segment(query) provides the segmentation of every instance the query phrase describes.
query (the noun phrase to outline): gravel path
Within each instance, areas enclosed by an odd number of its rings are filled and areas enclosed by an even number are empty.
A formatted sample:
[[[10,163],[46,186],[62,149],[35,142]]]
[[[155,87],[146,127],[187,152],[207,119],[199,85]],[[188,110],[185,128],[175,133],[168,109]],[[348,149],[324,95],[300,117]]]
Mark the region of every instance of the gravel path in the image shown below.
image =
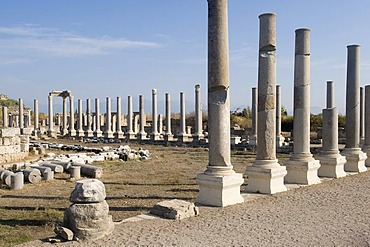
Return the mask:
[[[83,243],[74,242],[55,244],[57,246],[182,246],[370,246],[370,171],[364,173],[353,175],[338,179],[326,181],[316,185],[308,186],[269,196],[259,196],[253,200],[249,200],[244,203],[223,208],[200,207],[200,216],[180,221],[158,219],[124,223],[117,225],[114,233],[103,239],[95,242]],[[49,246],[52,244],[35,241],[22,246]]]

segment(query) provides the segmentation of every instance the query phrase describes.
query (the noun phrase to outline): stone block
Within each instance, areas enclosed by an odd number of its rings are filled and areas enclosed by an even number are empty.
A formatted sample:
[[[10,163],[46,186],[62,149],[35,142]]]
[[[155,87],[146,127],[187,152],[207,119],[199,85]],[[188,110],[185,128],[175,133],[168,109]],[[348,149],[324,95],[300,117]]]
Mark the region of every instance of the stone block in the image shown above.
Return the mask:
[[[31,128],[23,128],[21,131],[22,134],[25,135],[31,135],[33,131],[33,129]]]
[[[20,140],[20,143],[27,143],[28,145],[29,141],[29,135],[21,135],[19,136]]]
[[[106,197],[106,193],[104,185],[100,180],[94,179],[87,179],[85,180],[77,181],[75,187],[70,196],[70,201],[78,203],[79,202],[90,202],[88,203],[95,202],[102,202],[104,201]]]
[[[320,167],[320,163],[319,161],[312,158],[311,159],[305,160],[295,160],[291,159],[286,161],[285,163],[287,172],[287,174],[284,179],[285,183],[300,184],[308,185],[317,184],[321,182],[320,178],[318,176],[318,170]]]
[[[194,203],[187,202],[182,200],[175,199],[173,200],[165,201],[157,203],[150,211],[150,213],[164,218],[170,219],[181,220],[185,218],[191,217],[199,215],[199,208],[194,205]]]
[[[65,227],[57,226],[54,230],[54,231],[57,235],[58,236],[67,241],[69,241],[73,240],[74,235],[72,230],[69,229]]]
[[[18,128],[5,128],[1,129],[1,137],[13,137],[17,135],[20,135],[20,129]]]
[[[23,152],[29,152],[29,144],[27,143],[28,144],[24,143],[23,143],[21,144],[20,145],[20,151]]]

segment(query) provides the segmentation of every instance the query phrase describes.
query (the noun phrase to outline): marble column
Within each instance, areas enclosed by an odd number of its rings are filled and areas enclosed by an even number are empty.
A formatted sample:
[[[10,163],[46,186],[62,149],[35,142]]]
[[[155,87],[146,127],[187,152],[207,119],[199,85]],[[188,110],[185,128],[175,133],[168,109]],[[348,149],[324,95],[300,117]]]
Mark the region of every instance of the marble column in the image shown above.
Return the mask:
[[[39,120],[39,107],[38,100],[36,99],[34,99],[34,136],[39,137],[40,133]]]
[[[83,123],[83,119],[82,104],[82,100],[80,99],[78,99],[78,128],[76,133],[79,138],[84,137]]]
[[[362,87],[360,87],[360,131],[359,129],[360,137],[360,146],[364,143],[365,129],[365,110],[365,99],[364,88]]]
[[[177,135],[179,143],[180,142],[187,142],[189,137],[186,130],[186,119],[185,102],[185,94],[182,92],[180,92],[180,131]]]
[[[110,97],[106,97],[106,116],[105,129],[104,136],[107,138],[114,138],[114,136],[112,130],[112,123],[111,106],[111,101]]]
[[[124,138],[124,134],[122,130],[122,112],[121,101],[121,97],[118,96],[116,99],[117,109],[116,121],[116,125],[115,138],[119,139],[123,139]]]
[[[279,147],[283,146],[284,144],[285,139],[282,135],[281,126],[281,89],[280,85],[276,85],[276,146]]]
[[[257,116],[258,108],[257,110],[258,102],[257,89],[258,88],[254,87],[252,89],[252,129],[251,134],[249,138],[249,145],[256,146],[257,146],[257,133],[258,123]]]
[[[85,136],[88,137],[93,137],[92,124],[92,120],[91,107],[91,103],[90,99],[86,99],[86,116],[87,124],[85,132]]]
[[[2,116],[3,124],[3,128],[8,128],[9,126],[9,118],[7,108],[6,106],[2,106]]]
[[[21,134],[22,132],[23,127],[24,129],[24,118],[23,103],[23,99],[21,98],[19,98],[19,120],[18,125],[20,126],[18,126],[21,130]]]
[[[196,181],[199,186],[199,193],[195,202],[205,205],[225,207],[225,206],[243,202],[244,200],[240,193],[240,186],[244,183],[243,175],[234,171],[230,159],[230,113],[229,70],[228,28],[228,17],[227,12],[228,0],[208,0],[208,109],[209,143],[209,161],[206,171],[197,175]]]
[[[147,133],[145,131],[145,119],[144,104],[144,100],[143,95],[139,95],[139,129],[139,133],[138,131],[137,137],[139,140],[143,140],[147,139]]]
[[[100,102],[99,98],[95,98],[95,122],[94,135],[97,139],[98,138],[102,137],[101,125],[100,116]]]
[[[158,125],[158,117],[157,108],[157,89],[152,89],[152,133],[151,131],[150,137],[152,141],[159,140]]]
[[[69,127],[69,136],[72,137],[76,136],[75,124],[74,111],[74,96],[70,95],[69,97],[70,101],[70,110]]]
[[[55,137],[54,123],[53,118],[53,96],[49,94],[48,99],[48,136],[51,137]]]
[[[344,165],[346,162],[346,158],[339,153],[338,144],[338,111],[336,107],[334,107],[334,92],[333,81],[327,81],[327,104],[326,109],[323,109],[323,120],[322,137],[322,148],[317,158],[320,162],[321,166],[318,171],[318,175],[321,177],[326,177],[337,178],[346,176],[344,169]]]
[[[133,118],[132,101],[132,96],[128,96],[128,109],[127,122],[127,126],[126,139],[128,140],[135,139],[135,134],[133,130]]]
[[[67,98],[65,97],[63,97],[63,117],[62,126],[62,130],[61,134],[64,135],[68,134],[67,121]]]
[[[370,167],[370,85],[366,85],[368,86],[365,86],[365,135],[364,144],[362,150],[367,154],[367,158],[365,162],[366,167]]]
[[[257,156],[255,161],[252,166],[247,166],[246,172],[248,176],[248,184],[246,188],[246,192],[257,192],[265,194],[272,194],[288,190],[284,184],[284,177],[287,173],[286,168],[278,163],[276,156],[276,94],[276,15],[272,13],[267,13],[259,16],[260,22],[259,50],[258,81],[258,107],[257,120],[258,124],[257,131]]]
[[[341,153],[346,157],[347,161],[344,166],[346,172],[363,172],[367,170],[365,165],[365,161],[367,157],[366,153],[362,153],[360,146],[360,45],[351,45],[347,46],[348,51],[347,56],[347,65],[346,100],[346,140],[345,147]]]
[[[14,117],[11,112],[9,115],[9,123],[8,127],[14,127]]]
[[[158,132],[161,137],[163,130],[163,116],[164,115],[160,114],[158,116]]]
[[[201,97],[200,90],[201,86],[198,84],[196,85],[195,86],[195,132],[193,136],[193,140],[196,141],[198,141],[204,138],[203,132],[202,115]]]
[[[172,141],[173,139],[173,135],[171,129],[171,112],[170,99],[170,95],[169,93],[165,93],[165,102],[166,126],[166,131],[164,137],[165,141]]]
[[[294,86],[294,111],[293,134],[294,138],[293,157],[285,162],[286,168],[288,173],[285,177],[285,183],[304,184],[308,185],[313,184],[320,183],[320,179],[318,176],[318,170],[320,166],[320,162],[314,159],[310,151],[310,29],[296,29],[295,48]]]

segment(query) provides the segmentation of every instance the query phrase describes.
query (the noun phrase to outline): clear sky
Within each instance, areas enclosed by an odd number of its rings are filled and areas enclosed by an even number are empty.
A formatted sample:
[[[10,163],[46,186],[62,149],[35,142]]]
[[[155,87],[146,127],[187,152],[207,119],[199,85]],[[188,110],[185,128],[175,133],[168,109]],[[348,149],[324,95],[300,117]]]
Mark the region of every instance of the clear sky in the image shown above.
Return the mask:
[[[57,0],[53,1],[47,0],[13,0],[1,2],[0,13],[0,92],[12,98],[23,98],[27,106],[31,108],[34,97],[40,100],[41,110],[46,110],[48,92],[52,90],[71,90],[76,98],[86,99],[98,97],[104,102],[105,97],[121,96],[125,104],[128,94],[136,98],[141,93],[148,101],[151,97],[151,88],[158,88],[158,100],[164,100],[164,92],[170,92],[172,100],[178,100],[180,91],[185,92],[187,101],[194,102],[194,84],[201,84],[203,105],[206,106],[207,70],[207,0]],[[258,16],[263,13],[272,12],[277,14],[277,82],[282,88],[282,103],[291,113],[292,107],[294,48],[295,29],[305,27],[311,29],[311,105],[314,113],[320,112],[325,105],[326,80],[335,80],[335,103],[339,108],[340,112],[344,114],[347,44],[361,44],[361,85],[370,84],[370,38],[369,17],[370,1],[364,0],[345,1],[341,0],[229,0],[229,29],[231,110],[245,107],[251,104],[251,88],[257,85],[258,31],[259,22]],[[133,109],[138,109],[136,100]]]

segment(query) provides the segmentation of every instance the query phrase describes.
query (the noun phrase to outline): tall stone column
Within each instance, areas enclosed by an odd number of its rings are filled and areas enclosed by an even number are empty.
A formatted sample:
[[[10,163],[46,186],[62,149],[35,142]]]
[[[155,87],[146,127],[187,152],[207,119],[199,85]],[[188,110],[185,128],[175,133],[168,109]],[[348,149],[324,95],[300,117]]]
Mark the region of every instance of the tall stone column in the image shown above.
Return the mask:
[[[50,93],[48,96],[48,136],[51,137],[55,137],[54,125],[53,116],[53,97]]]
[[[171,129],[171,112],[170,99],[170,95],[169,93],[165,93],[165,102],[166,126],[166,131],[164,137],[165,141],[172,141],[173,139],[173,135]]]
[[[293,124],[294,144],[293,148],[294,150],[293,157],[285,163],[288,174],[285,177],[285,182],[289,183],[302,184],[308,185],[313,184],[320,183],[320,180],[318,176],[318,170],[320,166],[320,162],[312,157],[310,150],[310,29],[296,29],[295,46],[295,56],[294,79],[294,120]]]
[[[342,155],[346,156],[347,161],[345,164],[345,171],[352,172],[363,172],[367,170],[365,165],[365,161],[367,157],[367,155],[361,151],[360,144],[360,45],[350,45],[346,47],[348,48],[347,58],[347,70],[346,103],[346,142],[344,150],[342,151]]]
[[[257,110],[258,102],[257,89],[258,88],[254,87],[252,89],[252,130],[251,134],[249,138],[249,145],[256,146],[257,146],[257,133],[258,123],[257,116],[258,108]]]
[[[2,116],[3,124],[3,128],[8,128],[9,126],[9,120],[8,122],[9,118],[7,108],[6,106],[2,106]]]
[[[128,96],[128,109],[127,122],[127,126],[126,139],[128,140],[135,139],[135,134],[133,130],[133,118],[132,101],[132,96]]]
[[[24,129],[24,118],[23,103],[23,99],[21,98],[19,98],[19,120],[18,124],[20,129],[21,129],[21,134],[22,132],[23,127]]]
[[[76,136],[76,132],[74,124],[75,124],[74,113],[74,96],[70,95],[69,97],[70,101],[70,111],[69,128],[69,136],[73,137]]]
[[[229,76],[229,61],[228,38],[228,19],[227,12],[228,0],[208,0],[208,109],[209,143],[209,161],[206,171],[197,175],[196,181],[199,186],[199,194],[195,201],[201,204],[222,207],[243,202],[244,200],[240,193],[240,187],[244,181],[242,174],[235,173],[230,161],[230,109]]]
[[[188,140],[188,135],[186,129],[186,119],[185,102],[185,94],[182,92],[180,92],[180,131],[177,136],[179,142],[187,142]]]
[[[106,119],[105,128],[105,132],[104,134],[106,138],[114,138],[114,136],[112,130],[112,123],[111,106],[111,101],[110,97],[106,97]]]
[[[92,120],[91,107],[91,103],[90,99],[86,99],[86,116],[87,124],[85,132],[85,136],[88,137],[93,137],[92,124]]]
[[[63,97],[63,116],[62,129],[62,133],[60,134],[65,135],[69,134],[68,133],[67,122],[67,98],[65,97]]]
[[[203,132],[202,115],[201,97],[200,90],[201,86],[198,84],[196,85],[195,86],[195,133],[194,131],[193,139],[194,141],[198,141],[204,138]]]
[[[80,99],[78,99],[78,128],[76,133],[79,138],[84,137],[83,123],[83,119],[82,104],[82,100]]]
[[[259,51],[258,82],[258,109],[257,120],[258,124],[257,131],[257,158],[252,166],[247,166],[246,172],[248,176],[248,184],[245,191],[252,192],[257,192],[265,194],[273,194],[279,192],[286,191],[287,189],[284,184],[284,177],[287,173],[285,167],[281,166],[276,158],[276,98],[275,94],[276,90],[276,15],[272,13],[267,13],[259,16],[260,22]]]
[[[282,136],[281,125],[281,89],[280,85],[276,85],[276,146],[279,147],[283,146],[285,138]]]
[[[362,87],[360,87],[360,132],[360,145],[362,145],[364,143],[365,133],[365,98],[364,88]]]
[[[334,94],[333,81],[327,81],[327,105],[326,109],[323,109],[323,127],[322,131],[323,135],[322,142],[322,148],[318,157],[318,159],[320,162],[321,166],[318,171],[318,175],[321,177],[326,177],[337,178],[346,176],[344,169],[344,165],[346,162],[346,158],[339,153],[338,144],[338,111],[336,107],[334,107]]]
[[[158,132],[161,137],[163,130],[163,116],[164,115],[160,114],[158,116]]]
[[[100,116],[100,102],[99,98],[95,98],[95,123],[94,136],[98,138],[102,137],[101,125]]]
[[[143,95],[139,95],[139,129],[139,133],[138,131],[137,137],[139,140],[143,140],[147,139],[147,133],[145,131],[145,119],[144,104],[144,100]]]
[[[116,124],[116,128],[115,137],[118,139],[122,139],[124,138],[124,134],[122,130],[122,112],[121,101],[121,97],[118,96],[116,99],[117,109]]]
[[[363,148],[362,150],[367,154],[367,158],[365,162],[366,167],[370,167],[370,85],[366,85],[368,86],[365,86],[365,138]]]
[[[157,120],[158,122],[157,103],[157,89],[152,89],[152,131],[150,135],[152,141],[159,140],[158,125]]]
[[[39,107],[38,100],[36,99],[34,99],[34,136],[39,137],[40,133],[39,120]]]

